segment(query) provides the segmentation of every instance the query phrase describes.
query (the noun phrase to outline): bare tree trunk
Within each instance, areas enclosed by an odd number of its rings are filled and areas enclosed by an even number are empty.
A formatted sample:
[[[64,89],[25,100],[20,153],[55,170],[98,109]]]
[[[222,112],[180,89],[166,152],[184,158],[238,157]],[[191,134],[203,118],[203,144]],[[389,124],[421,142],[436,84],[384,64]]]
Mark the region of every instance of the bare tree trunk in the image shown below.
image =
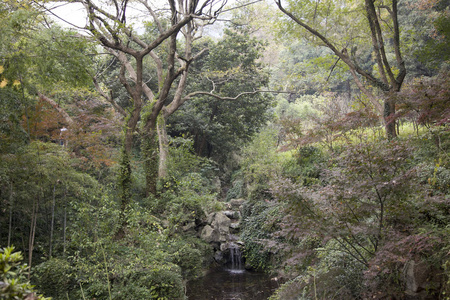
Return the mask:
[[[9,224],[8,235],[8,239],[7,246],[10,247],[11,238],[12,232],[12,223],[13,205],[13,184],[11,181],[10,186],[10,199],[9,203],[10,207],[9,216]]]
[[[52,256],[52,252],[54,227],[54,223],[55,207],[55,198],[56,188],[56,184],[55,182],[53,189],[53,197],[51,215],[51,227],[50,232],[49,251],[49,258],[53,257]]]
[[[35,234],[36,230],[37,216],[39,201],[39,196],[33,201],[32,216],[30,226],[29,243],[28,264],[29,269],[31,269],[32,265],[32,259],[34,247]],[[30,277],[30,273],[28,273],[28,280]]]
[[[167,175],[167,160],[169,153],[168,154],[169,148],[169,143],[166,128],[166,124],[164,114],[163,116],[162,114],[158,120],[157,128],[159,144],[159,164],[158,177],[161,178],[165,178]]]
[[[392,139],[397,137],[396,127],[395,116],[395,102],[388,97],[389,98],[385,99],[384,106],[385,129],[386,131],[387,137],[388,139]]]
[[[67,197],[66,199],[67,191],[67,186],[65,186],[64,199],[64,211],[63,228],[63,252],[65,256],[66,250],[66,231],[67,213]]]

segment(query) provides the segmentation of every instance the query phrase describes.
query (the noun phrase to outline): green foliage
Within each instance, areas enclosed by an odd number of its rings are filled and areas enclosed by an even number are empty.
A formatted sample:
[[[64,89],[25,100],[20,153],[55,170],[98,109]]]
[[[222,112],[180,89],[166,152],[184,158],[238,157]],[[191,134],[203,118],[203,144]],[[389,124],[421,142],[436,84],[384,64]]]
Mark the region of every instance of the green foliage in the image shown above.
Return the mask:
[[[85,39],[78,38],[75,32],[64,30],[54,25],[50,28],[43,17],[43,12],[36,9],[34,5],[23,3],[12,4],[8,2],[2,2],[0,7],[3,26],[1,30],[2,40],[0,47],[1,64],[5,71],[0,78],[0,82],[4,78],[11,82],[17,81],[33,94],[37,91],[55,90],[60,89],[64,86],[67,88],[80,87],[90,82],[90,77],[87,71],[90,65],[90,59],[85,53],[92,50]]]
[[[14,252],[14,247],[8,247],[0,249],[0,276],[1,280],[0,285],[0,298],[5,300],[24,299],[35,295],[34,287],[27,281],[26,276],[29,268],[26,264],[20,263],[23,259],[21,252]],[[43,300],[51,298],[45,298],[41,295],[35,297]]]
[[[242,149],[242,156],[241,167],[243,171],[243,175],[248,193],[253,198],[258,199],[260,195],[264,195],[268,190],[268,183],[273,179],[280,175],[282,170],[282,164],[285,158],[283,155],[277,152],[277,147],[278,137],[276,129],[272,127],[268,127],[255,135],[252,142]]]
[[[429,67],[436,70],[441,70],[448,66],[450,57],[447,50],[450,43],[450,17],[448,13],[449,5],[448,1],[429,1],[427,6],[427,1],[423,1],[423,4],[415,4],[416,8],[414,14],[422,17],[423,21],[423,28],[429,29],[426,32],[418,31],[424,35],[419,39],[416,34],[412,34],[419,42],[421,47],[413,48],[415,54],[420,62]]]
[[[0,88],[0,137],[2,140],[0,147],[0,153],[15,153],[28,142],[28,135],[26,130],[21,123],[21,118],[23,110],[29,100],[23,98],[20,92],[17,88],[9,87]],[[0,82],[1,80],[1,73],[0,75]]]
[[[232,199],[236,199],[241,198],[244,194],[244,182],[242,179],[238,179],[234,181],[231,188],[227,191],[226,200],[227,202],[231,200]]]
[[[171,138],[169,150],[169,155],[167,164],[168,170],[168,176],[175,185],[182,181],[184,176],[190,173],[198,173],[205,180],[214,176],[218,172],[217,166],[211,159],[203,158],[195,154],[194,149],[194,143],[192,139],[183,135],[182,137]],[[212,188],[210,183],[204,182],[201,184],[197,182],[197,188]],[[170,188],[170,181],[168,181],[164,187],[166,189]]]
[[[62,246],[62,225],[64,210],[71,216],[72,211],[69,207],[69,203],[88,203],[96,198],[100,193],[99,185],[90,175],[79,172],[71,166],[71,162],[63,147],[52,143],[33,142],[14,154],[2,154],[0,161],[0,184],[2,188],[0,200],[3,207],[12,208],[12,223],[19,228],[27,228],[36,213],[36,240],[38,244],[46,240],[48,236],[49,224],[52,207],[53,197],[55,197],[55,218],[60,225],[55,233],[58,237],[57,245],[54,249],[63,250],[58,246]],[[28,236],[25,232],[17,231],[11,231],[11,244],[22,244],[23,239],[27,240]],[[2,228],[2,232],[8,232],[8,214],[3,214],[0,218]],[[36,249],[39,253],[38,257],[48,255],[47,241],[44,246]],[[32,208],[37,204],[40,209],[34,212]],[[7,235],[2,235],[3,243],[6,243]]]
[[[181,273],[184,279],[191,280],[203,275],[202,274],[203,270],[209,266],[212,255],[212,250],[209,244],[195,237],[188,235],[181,235],[175,237],[167,243],[167,251],[170,253],[172,262],[181,268]]]
[[[284,283],[277,289],[273,295],[268,298],[268,300],[280,300],[289,299],[304,300],[311,299],[307,295],[308,290],[303,283],[306,281],[300,276],[295,278],[288,281]]]
[[[118,277],[113,287],[111,294],[111,299],[117,300],[136,299],[155,299],[160,300],[183,299],[184,295],[184,291],[182,282],[182,278],[175,266],[169,267],[166,264],[161,266],[154,266],[147,270],[131,270],[125,273],[119,278]]]
[[[127,209],[129,204],[131,200],[131,195],[132,197],[131,190],[132,182],[131,165],[129,155],[123,147],[121,155],[121,159],[119,163],[118,182],[119,198],[122,202],[122,209],[123,211]]]
[[[156,194],[158,174],[158,142],[155,133],[144,136],[142,140],[141,149],[141,155],[143,159],[143,168],[145,176],[146,182],[146,194],[149,195],[151,194],[154,195]]]
[[[283,176],[291,179],[295,182],[302,182],[303,186],[307,186],[321,183],[320,182],[320,178],[322,170],[321,168],[324,161],[324,156],[319,148],[312,146],[305,146],[299,148],[292,158],[286,161],[283,166]]]
[[[336,91],[341,91],[345,82],[350,79],[347,69],[341,61],[336,66],[331,73],[332,66],[336,63],[336,58],[332,55],[330,50],[324,47],[318,47],[301,40],[293,42],[289,39],[286,43],[286,48],[280,51],[280,61],[276,66],[272,73],[272,85],[284,89],[287,87],[289,91],[293,91],[288,97],[288,102],[293,102],[297,97],[301,98],[302,96],[317,94],[327,90]],[[301,93],[297,93],[294,91],[301,91]]]
[[[131,204],[125,212],[126,224],[124,237],[118,241],[114,236],[121,224],[120,220],[122,213],[119,203],[105,192],[101,198],[85,203],[72,203],[75,217],[72,221],[68,233],[70,243],[66,255],[46,261],[37,267],[34,279],[43,290],[48,290],[55,299],[66,299],[68,294],[70,298],[129,299],[184,299],[183,280],[197,277],[211,254],[209,245],[195,237],[177,234],[172,227],[162,227],[165,223],[135,202]]]
[[[194,155],[192,149],[193,145],[191,140],[184,138],[176,138],[171,140],[171,145],[167,164],[168,168],[168,173],[167,177],[162,179],[161,184],[161,193],[159,197],[152,199],[150,205],[154,213],[164,215],[169,222],[171,230],[178,231],[183,227],[193,222],[198,223],[209,213],[221,209],[223,205],[217,201],[217,188],[212,181],[216,172],[216,166],[211,160]]]
[[[33,271],[33,279],[41,291],[54,299],[66,299],[66,295],[71,295],[73,291],[77,289],[78,287],[75,277],[75,270],[68,261],[62,258],[53,258],[36,266]]]
[[[282,218],[282,214],[283,210],[281,205],[263,201],[254,203],[246,202],[244,205],[242,220],[242,227],[241,238],[245,244],[245,249],[244,254],[247,264],[256,269],[268,271],[269,270],[277,265],[276,256],[273,254],[277,251],[274,246],[273,250],[268,244],[274,244],[272,235],[280,229],[280,222]]]
[[[192,98],[168,120],[169,124],[168,132],[173,136],[180,136],[187,133],[193,137],[195,153],[202,156],[209,157],[220,163],[224,163],[241,143],[249,140],[252,135],[267,122],[270,116],[268,109],[272,104],[272,98],[270,94],[264,93],[251,94],[256,90],[262,89],[268,84],[268,76],[258,61],[264,45],[244,31],[226,29],[223,38],[216,43],[208,42],[209,51],[195,61],[190,68],[194,76],[186,88],[188,93],[200,91],[213,91],[214,95],[231,99],[226,100],[202,95]],[[240,96],[235,99],[231,98]]]

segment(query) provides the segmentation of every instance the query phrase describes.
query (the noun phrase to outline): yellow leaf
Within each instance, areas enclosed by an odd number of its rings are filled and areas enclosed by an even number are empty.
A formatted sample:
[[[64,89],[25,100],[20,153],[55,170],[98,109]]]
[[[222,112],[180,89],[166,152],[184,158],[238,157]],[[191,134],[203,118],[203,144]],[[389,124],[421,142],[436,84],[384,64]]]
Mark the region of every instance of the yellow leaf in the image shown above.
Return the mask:
[[[4,69],[4,68],[1,64],[0,66],[0,74],[3,73]]]
[[[21,84],[19,80],[14,80],[13,85],[14,86],[19,86]]]
[[[4,80],[0,82],[0,88],[4,88],[7,84],[8,82],[5,78]]]

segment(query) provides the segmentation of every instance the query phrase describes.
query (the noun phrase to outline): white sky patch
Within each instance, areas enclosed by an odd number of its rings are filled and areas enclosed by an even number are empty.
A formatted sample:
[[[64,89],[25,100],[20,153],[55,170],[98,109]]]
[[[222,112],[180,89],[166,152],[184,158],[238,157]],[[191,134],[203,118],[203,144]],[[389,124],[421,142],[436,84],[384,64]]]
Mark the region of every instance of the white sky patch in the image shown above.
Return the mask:
[[[45,6],[51,11],[48,14],[56,23],[65,28],[84,28],[87,23],[87,14],[85,9],[83,5],[79,3],[72,3],[52,2]]]

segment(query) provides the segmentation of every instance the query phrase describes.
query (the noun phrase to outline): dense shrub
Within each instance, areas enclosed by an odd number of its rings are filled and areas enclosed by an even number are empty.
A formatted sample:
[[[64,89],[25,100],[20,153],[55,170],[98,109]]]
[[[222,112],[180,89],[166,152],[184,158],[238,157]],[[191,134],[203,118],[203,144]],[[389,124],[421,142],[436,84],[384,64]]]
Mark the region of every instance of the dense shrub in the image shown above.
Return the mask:
[[[33,278],[38,288],[47,295],[55,299],[66,299],[66,295],[71,295],[73,290],[78,288],[75,278],[75,271],[68,261],[60,258],[53,258],[42,263],[34,268]]]
[[[184,292],[181,274],[179,268],[175,265],[157,265],[149,266],[149,268],[137,270],[129,270],[119,277],[114,279],[111,292],[111,298],[115,300],[130,300],[153,299],[167,300],[184,299]]]

